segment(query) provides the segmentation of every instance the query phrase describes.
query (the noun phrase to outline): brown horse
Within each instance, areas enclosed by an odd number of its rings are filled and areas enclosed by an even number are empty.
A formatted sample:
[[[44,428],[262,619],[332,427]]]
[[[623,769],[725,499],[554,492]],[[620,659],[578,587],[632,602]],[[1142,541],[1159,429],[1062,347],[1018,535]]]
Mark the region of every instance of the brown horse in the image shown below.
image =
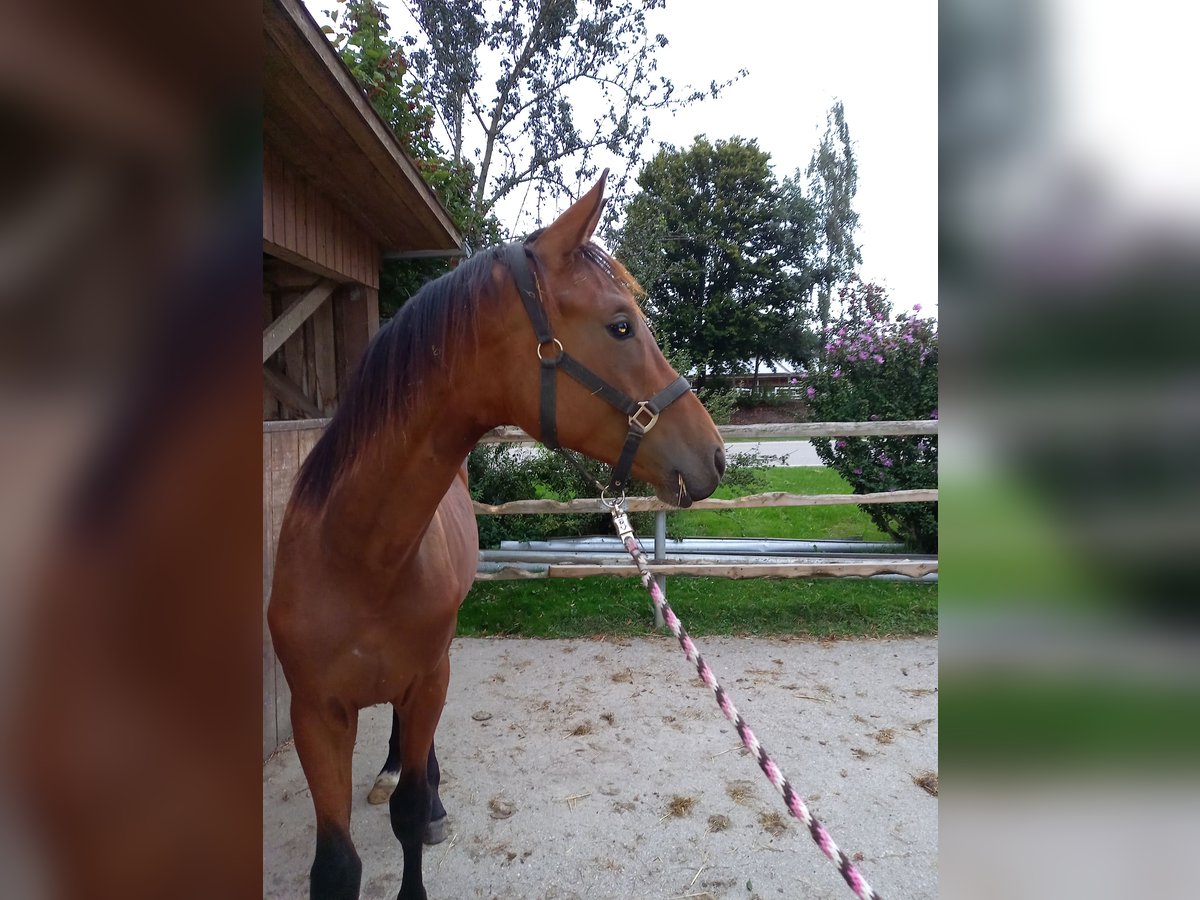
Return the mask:
[[[391,822],[404,854],[401,900],[426,897],[421,875],[422,838],[437,840],[443,834],[433,741],[449,682],[449,649],[459,607],[473,581],[479,548],[465,472],[465,458],[483,433],[509,422],[575,450],[613,465],[635,432],[641,440],[631,471],[667,502],[685,505],[714,491],[724,467],[723,444],[710,417],[690,390],[674,390],[661,411],[655,405],[679,380],[650,335],[633,296],[638,287],[619,264],[590,241],[603,205],[604,176],[593,188],[530,241],[477,254],[446,276],[424,287],[374,339],[337,413],[301,470],[282,526],[269,611],[269,630],[291,690],[294,739],[315,806],[317,845],[310,880],[312,898],[356,898],[362,866],[350,839],[351,760],[360,708],[390,702],[396,716],[400,776],[390,799]],[[613,409],[614,397],[647,397],[630,416]],[[553,366],[561,358],[567,379]]]

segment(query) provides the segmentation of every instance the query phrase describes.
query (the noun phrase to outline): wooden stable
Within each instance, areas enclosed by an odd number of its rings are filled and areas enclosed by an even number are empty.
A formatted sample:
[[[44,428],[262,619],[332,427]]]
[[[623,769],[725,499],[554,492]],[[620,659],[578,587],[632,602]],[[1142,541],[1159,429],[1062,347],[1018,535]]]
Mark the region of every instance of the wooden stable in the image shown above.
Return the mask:
[[[382,121],[300,0],[264,0],[263,187],[263,378],[264,756],[290,735],[287,687],[271,649],[265,625],[265,602],[269,596],[276,539],[295,474],[319,432],[302,421],[332,414],[347,380],[379,325],[379,276],[383,257],[460,256],[463,251],[461,238],[448,215],[387,126]]]
[[[339,391],[379,324],[378,290],[381,259],[388,256],[462,255],[462,241],[450,219],[384,122],[380,118],[300,0],[264,0],[263,325],[263,420],[289,419],[328,415],[336,405]]]

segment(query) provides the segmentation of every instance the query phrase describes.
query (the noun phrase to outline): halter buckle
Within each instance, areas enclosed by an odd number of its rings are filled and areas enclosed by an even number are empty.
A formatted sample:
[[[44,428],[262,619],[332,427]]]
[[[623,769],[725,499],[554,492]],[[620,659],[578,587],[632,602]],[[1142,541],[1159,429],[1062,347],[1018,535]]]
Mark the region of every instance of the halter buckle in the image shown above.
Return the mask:
[[[640,428],[643,434],[647,433],[654,427],[660,415],[648,406],[648,401],[639,401],[637,410],[633,414],[628,417],[628,422],[631,427],[636,426]],[[644,424],[638,419],[643,413],[649,417],[649,421]]]
[[[556,338],[551,338],[537,345],[537,358],[544,363],[551,364],[555,364],[560,361],[565,352],[562,343]],[[551,359],[544,358],[542,354],[542,347],[551,343],[556,345],[558,353],[556,357]]]

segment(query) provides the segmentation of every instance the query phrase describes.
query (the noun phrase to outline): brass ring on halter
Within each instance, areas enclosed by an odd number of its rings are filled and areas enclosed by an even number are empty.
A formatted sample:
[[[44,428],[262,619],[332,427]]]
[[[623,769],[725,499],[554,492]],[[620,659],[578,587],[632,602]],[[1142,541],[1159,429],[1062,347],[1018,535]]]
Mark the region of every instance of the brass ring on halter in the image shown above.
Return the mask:
[[[558,362],[562,357],[565,352],[563,346],[559,340],[555,338],[550,338],[546,343],[550,343],[551,342],[557,346],[558,354],[556,358],[552,360],[545,360],[542,355],[542,350],[543,344],[538,344],[537,349],[537,353],[538,359],[544,362]]]

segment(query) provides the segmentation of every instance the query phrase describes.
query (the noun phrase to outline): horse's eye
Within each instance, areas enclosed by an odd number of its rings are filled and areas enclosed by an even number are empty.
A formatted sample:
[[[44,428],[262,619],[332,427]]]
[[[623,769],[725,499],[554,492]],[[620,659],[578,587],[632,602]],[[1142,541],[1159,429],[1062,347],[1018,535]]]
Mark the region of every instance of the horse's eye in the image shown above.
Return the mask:
[[[632,323],[626,320],[621,320],[607,326],[609,331],[615,338],[623,340],[633,336],[633,328]]]

